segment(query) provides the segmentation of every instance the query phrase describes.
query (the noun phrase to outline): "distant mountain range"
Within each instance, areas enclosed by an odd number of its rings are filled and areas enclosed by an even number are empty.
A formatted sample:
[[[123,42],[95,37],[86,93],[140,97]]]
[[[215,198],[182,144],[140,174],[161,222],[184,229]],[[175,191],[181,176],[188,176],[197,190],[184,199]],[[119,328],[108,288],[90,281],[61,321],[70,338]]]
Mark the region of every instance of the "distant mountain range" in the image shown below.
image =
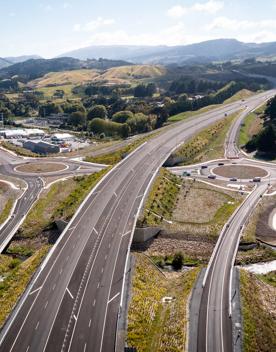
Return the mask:
[[[2,68],[10,66],[14,64],[19,63],[32,59],[41,59],[41,57],[37,55],[23,55],[25,56],[13,57],[7,57],[1,58],[0,56],[0,68]]]
[[[208,62],[222,60],[244,59],[248,58],[264,56],[276,56],[276,42],[258,44],[252,43],[244,43],[234,39],[217,39],[189,45],[167,47],[169,46],[92,46],[65,53],[59,57],[66,56],[76,58],[83,60],[93,58],[97,59],[103,57],[107,59],[124,60],[136,63],[152,64],[193,63]]]

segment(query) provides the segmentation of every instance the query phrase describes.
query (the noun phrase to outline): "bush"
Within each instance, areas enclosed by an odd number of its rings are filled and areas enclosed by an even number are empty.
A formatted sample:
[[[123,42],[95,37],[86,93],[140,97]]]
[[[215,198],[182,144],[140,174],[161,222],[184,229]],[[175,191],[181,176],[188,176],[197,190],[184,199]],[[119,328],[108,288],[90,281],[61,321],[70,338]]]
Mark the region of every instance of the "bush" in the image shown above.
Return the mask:
[[[180,252],[179,252],[175,254],[172,261],[172,266],[174,270],[181,270],[184,263],[184,257],[182,253]]]

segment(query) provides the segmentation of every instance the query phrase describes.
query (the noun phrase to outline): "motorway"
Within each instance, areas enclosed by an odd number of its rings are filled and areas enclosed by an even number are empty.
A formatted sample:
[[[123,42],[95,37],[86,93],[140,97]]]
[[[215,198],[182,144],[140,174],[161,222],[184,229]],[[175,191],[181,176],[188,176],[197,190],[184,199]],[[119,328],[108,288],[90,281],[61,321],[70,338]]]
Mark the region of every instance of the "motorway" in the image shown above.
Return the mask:
[[[261,177],[260,183],[256,183],[254,189],[246,198],[242,204],[231,217],[223,229],[220,235],[207,268],[203,282],[203,289],[200,303],[197,333],[197,342],[191,342],[191,352],[197,351],[200,352],[232,352],[234,347],[233,345],[232,320],[232,272],[240,239],[244,224],[261,198],[266,192],[270,184],[276,181],[276,164],[245,158],[236,143],[241,124],[246,115],[253,110],[251,106],[248,106],[233,123],[228,133],[225,145],[225,157],[228,159],[214,160],[203,163],[181,167],[169,168],[172,172],[178,175],[182,175],[184,171],[191,173],[192,177],[208,180],[208,175],[214,175],[218,165],[229,166],[233,168],[233,164],[245,168],[249,167],[254,170],[252,167],[261,168],[267,176]],[[252,179],[239,179],[237,183],[238,188],[244,185],[252,185]],[[229,178],[220,176],[216,175],[216,179],[229,182]]]
[[[36,352],[49,351],[84,351],[107,352],[115,350],[117,319],[122,299],[121,295],[124,278],[125,265],[140,207],[150,184],[160,167],[170,154],[173,149],[202,129],[224,117],[225,113],[230,114],[240,110],[244,103],[239,101],[176,124],[143,145],[112,169],[89,195],[73,218],[44,262],[36,278],[3,329],[0,339],[0,351]],[[251,108],[256,107],[269,96],[275,95],[275,91],[271,91],[247,100],[247,105]]]

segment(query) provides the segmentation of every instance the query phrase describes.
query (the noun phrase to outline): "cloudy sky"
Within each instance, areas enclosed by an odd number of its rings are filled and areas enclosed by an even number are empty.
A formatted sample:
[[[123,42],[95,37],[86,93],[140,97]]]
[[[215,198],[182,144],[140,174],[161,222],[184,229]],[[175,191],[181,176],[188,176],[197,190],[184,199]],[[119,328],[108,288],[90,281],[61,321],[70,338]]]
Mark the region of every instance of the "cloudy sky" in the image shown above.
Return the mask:
[[[261,42],[276,41],[276,0],[146,0],[12,0],[0,0],[0,57],[28,54],[38,54],[46,58],[55,56],[74,49],[91,45],[112,45],[116,44],[137,45],[177,45],[188,44],[205,40],[219,38],[235,38],[242,41],[251,42]]]

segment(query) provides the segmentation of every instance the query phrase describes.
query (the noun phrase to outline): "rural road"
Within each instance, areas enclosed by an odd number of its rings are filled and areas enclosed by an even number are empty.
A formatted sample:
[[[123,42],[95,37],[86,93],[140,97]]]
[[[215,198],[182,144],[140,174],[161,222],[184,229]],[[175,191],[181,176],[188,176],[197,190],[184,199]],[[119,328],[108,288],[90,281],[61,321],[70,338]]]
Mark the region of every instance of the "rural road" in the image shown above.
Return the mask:
[[[41,267],[40,271],[32,285],[3,329],[0,338],[0,351],[36,352],[51,351],[109,352],[115,350],[117,319],[120,307],[126,259],[128,254],[138,213],[148,187],[161,166],[175,147],[209,125],[223,118],[225,113],[230,114],[240,110],[243,103],[239,101],[176,124],[140,147],[110,171],[107,175],[89,195],[71,221]],[[256,107],[270,95],[274,95],[276,91],[270,91],[248,99],[246,104],[252,108]]]

